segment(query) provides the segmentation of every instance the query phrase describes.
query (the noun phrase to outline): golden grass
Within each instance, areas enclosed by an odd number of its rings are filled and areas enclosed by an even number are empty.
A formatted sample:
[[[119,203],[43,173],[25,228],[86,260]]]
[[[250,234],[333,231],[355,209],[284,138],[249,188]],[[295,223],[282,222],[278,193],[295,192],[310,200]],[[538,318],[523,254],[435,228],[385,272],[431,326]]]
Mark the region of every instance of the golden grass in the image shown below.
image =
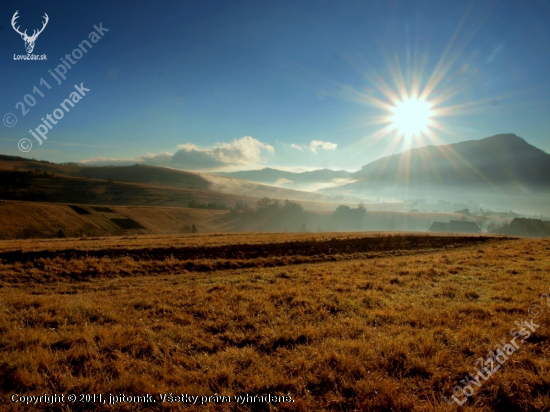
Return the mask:
[[[318,211],[314,204],[309,205],[316,211],[309,211],[296,221],[274,215],[268,217],[252,213],[248,214],[234,214],[226,210],[210,210],[181,207],[139,206],[119,206],[113,205],[112,199],[102,198],[110,206],[77,205],[88,214],[80,214],[71,208],[74,203],[58,204],[42,202],[12,201],[0,200],[0,239],[8,240],[34,238],[38,239],[51,238],[92,237],[182,234],[191,232],[192,224],[197,227],[199,233],[213,233],[241,231],[282,231],[286,228],[292,232],[300,230],[302,224],[307,225],[306,229],[310,231],[336,230],[348,227],[345,223],[331,223],[330,215],[338,205],[333,203],[325,203],[323,208],[331,211]],[[360,230],[376,231],[380,230],[419,231],[427,230],[434,221],[460,220],[461,216],[454,213],[415,213],[371,211],[355,227]],[[137,224],[136,228],[122,227],[112,219],[130,219]],[[493,222],[504,223],[501,218],[491,218]],[[233,206],[236,201],[228,201],[228,205]]]
[[[0,201],[0,239],[9,239],[8,244],[13,243],[13,238],[21,238],[25,231],[29,232],[32,236],[40,238],[57,237],[58,230],[62,230],[66,237],[97,236],[109,236],[123,233],[132,236],[140,233],[157,234],[172,234],[190,232],[191,225],[195,224],[201,232],[218,232],[231,230],[234,218],[229,215],[229,211],[190,209],[178,207],[118,206],[108,206],[112,212],[107,213],[94,210],[98,206],[81,205],[90,214],[82,215],[78,214],[67,205],[60,204],[33,202]],[[120,218],[131,219],[140,224],[144,229],[124,230],[110,220],[114,218]]]
[[[472,235],[456,234],[452,236],[448,234],[408,232],[389,232],[333,232],[311,233],[265,233],[243,232],[221,233],[180,234],[166,235],[142,235],[95,237],[85,237],[69,239],[22,239],[0,240],[0,252],[19,250],[23,252],[36,251],[61,251],[69,249],[92,250],[137,249],[143,249],[152,247],[167,248],[173,247],[182,248],[202,246],[206,247],[230,245],[255,245],[274,244],[292,242],[324,242],[334,239],[340,240],[345,239],[351,240],[375,237],[410,236],[415,238],[430,237],[449,238],[449,243],[453,243],[453,239],[483,238],[488,240],[493,239],[497,240],[507,238],[499,235]]]
[[[127,256],[62,258],[41,256],[33,260],[4,262],[0,267],[0,410],[27,410],[23,405],[10,403],[9,394],[78,393],[128,394],[185,393],[196,395],[290,394],[296,402],[271,405],[272,410],[317,411],[327,410],[348,411],[456,411],[442,400],[441,395],[452,396],[452,388],[474,368],[476,359],[500,342],[519,319],[527,319],[529,305],[538,302],[543,308],[538,330],[461,408],[479,411],[541,411],[550,409],[549,345],[550,307],[539,297],[550,289],[550,245],[545,240],[472,238],[468,243],[457,238],[424,251],[400,251],[409,255],[376,257],[356,249],[339,255],[335,263],[327,253],[316,262],[299,263],[298,256],[289,256],[282,267],[259,267],[273,258],[243,256],[241,260],[258,266],[217,271],[215,256],[208,260],[209,272],[187,271],[182,260],[170,255],[138,259],[138,249],[146,244],[145,239],[127,239],[141,243]],[[267,404],[233,404],[196,406],[170,405],[185,410],[270,410]],[[191,237],[180,240],[189,247],[195,242],[209,248],[243,242],[243,237]],[[250,235],[250,243],[261,249],[272,245],[261,235]],[[137,405],[127,403],[108,410],[135,410]],[[72,404],[71,410],[92,409],[91,404]],[[335,239],[358,244],[360,238],[347,239],[347,233]],[[150,238],[147,247],[169,247]],[[330,238],[310,241],[329,248]],[[274,250],[294,245],[280,239]],[[105,241],[98,240],[93,250],[100,250]],[[59,404],[50,410],[70,410]]]

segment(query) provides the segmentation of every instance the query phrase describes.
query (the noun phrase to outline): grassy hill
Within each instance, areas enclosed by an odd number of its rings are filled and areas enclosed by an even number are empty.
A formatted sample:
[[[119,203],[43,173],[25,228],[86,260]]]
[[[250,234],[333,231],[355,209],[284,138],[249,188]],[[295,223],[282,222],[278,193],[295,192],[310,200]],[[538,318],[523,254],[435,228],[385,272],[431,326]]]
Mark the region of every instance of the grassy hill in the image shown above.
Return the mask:
[[[190,189],[208,190],[210,186],[209,182],[198,174],[172,169],[142,165],[136,165],[132,166],[116,166],[94,167],[79,167],[72,171],[72,175],[74,176],[130,183],[140,183],[154,185],[158,185]]]
[[[0,239],[29,238],[42,238],[121,235],[190,233],[194,223],[199,232],[220,232],[232,230],[234,218],[226,211],[160,207],[95,206],[91,205],[71,205],[31,202],[0,201]]]
[[[252,206],[261,198],[265,197],[303,201],[310,208],[315,209],[332,210],[338,205],[331,202],[335,200],[325,195],[280,188],[228,177],[209,175],[201,175],[173,169],[141,165],[94,167],[71,164],[55,164],[48,162],[0,155],[0,199],[11,200],[108,205],[125,205],[187,207],[190,201],[207,204],[211,203],[223,207],[232,208],[238,202]]]

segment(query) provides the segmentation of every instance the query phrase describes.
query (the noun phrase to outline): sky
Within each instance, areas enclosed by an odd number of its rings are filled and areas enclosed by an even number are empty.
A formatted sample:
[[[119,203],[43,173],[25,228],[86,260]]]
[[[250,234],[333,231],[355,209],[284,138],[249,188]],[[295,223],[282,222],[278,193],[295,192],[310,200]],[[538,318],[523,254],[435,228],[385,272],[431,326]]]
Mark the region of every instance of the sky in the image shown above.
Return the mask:
[[[380,157],[429,144],[448,144],[512,132],[540,148],[550,152],[550,1],[380,1],[206,1],[1,1],[0,10],[0,153],[57,162],[83,162],[100,165],[145,163],[194,171],[235,171],[270,167],[296,171],[326,168],[354,171]],[[408,99],[429,103],[430,115],[420,132],[407,134],[395,125],[395,108]],[[32,54],[47,60],[20,60],[28,55],[25,42],[11,25],[17,10],[16,29],[29,35],[43,26],[46,12],[49,21],[35,41]]]

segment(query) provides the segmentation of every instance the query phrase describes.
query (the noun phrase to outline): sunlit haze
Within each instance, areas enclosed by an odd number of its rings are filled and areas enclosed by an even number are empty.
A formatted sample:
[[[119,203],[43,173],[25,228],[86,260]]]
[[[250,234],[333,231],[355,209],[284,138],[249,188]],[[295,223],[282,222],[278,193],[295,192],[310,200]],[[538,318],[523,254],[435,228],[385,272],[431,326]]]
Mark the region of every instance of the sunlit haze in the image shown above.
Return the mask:
[[[431,105],[426,101],[415,99],[406,99],[398,103],[393,110],[393,124],[398,131],[409,138],[419,135],[422,132],[426,132],[430,121],[431,113]]]

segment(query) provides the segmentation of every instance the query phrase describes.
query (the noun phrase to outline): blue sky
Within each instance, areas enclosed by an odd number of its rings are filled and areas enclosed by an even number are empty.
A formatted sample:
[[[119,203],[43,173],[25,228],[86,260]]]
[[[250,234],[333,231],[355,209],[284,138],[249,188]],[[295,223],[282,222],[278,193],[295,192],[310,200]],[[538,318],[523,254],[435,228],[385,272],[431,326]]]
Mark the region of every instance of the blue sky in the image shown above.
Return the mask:
[[[141,162],[198,171],[255,169],[268,166],[296,170],[323,168],[354,170],[382,156],[411,147],[478,139],[500,133],[515,133],[540,148],[550,152],[550,2],[542,1],[287,1],[98,1],[90,2],[6,1],[0,5],[0,117],[12,112],[18,120],[12,128],[0,123],[0,153],[60,162],[83,161],[99,164],[130,164]],[[410,93],[415,83],[420,91],[431,90],[424,98],[433,104],[433,123],[426,133],[406,138],[387,126],[392,93]],[[52,127],[42,145],[31,134],[81,83],[91,90]],[[108,30],[68,71],[59,86],[50,73],[101,23]],[[45,11],[50,22],[37,38],[33,54],[48,56],[45,61],[14,61],[14,55],[27,55],[24,42],[11,26],[12,17],[18,9],[20,30],[41,28]],[[29,93],[37,100],[24,116],[20,104]],[[29,139],[33,148],[24,154],[17,148],[20,139]],[[39,84],[43,78],[52,88]]]

